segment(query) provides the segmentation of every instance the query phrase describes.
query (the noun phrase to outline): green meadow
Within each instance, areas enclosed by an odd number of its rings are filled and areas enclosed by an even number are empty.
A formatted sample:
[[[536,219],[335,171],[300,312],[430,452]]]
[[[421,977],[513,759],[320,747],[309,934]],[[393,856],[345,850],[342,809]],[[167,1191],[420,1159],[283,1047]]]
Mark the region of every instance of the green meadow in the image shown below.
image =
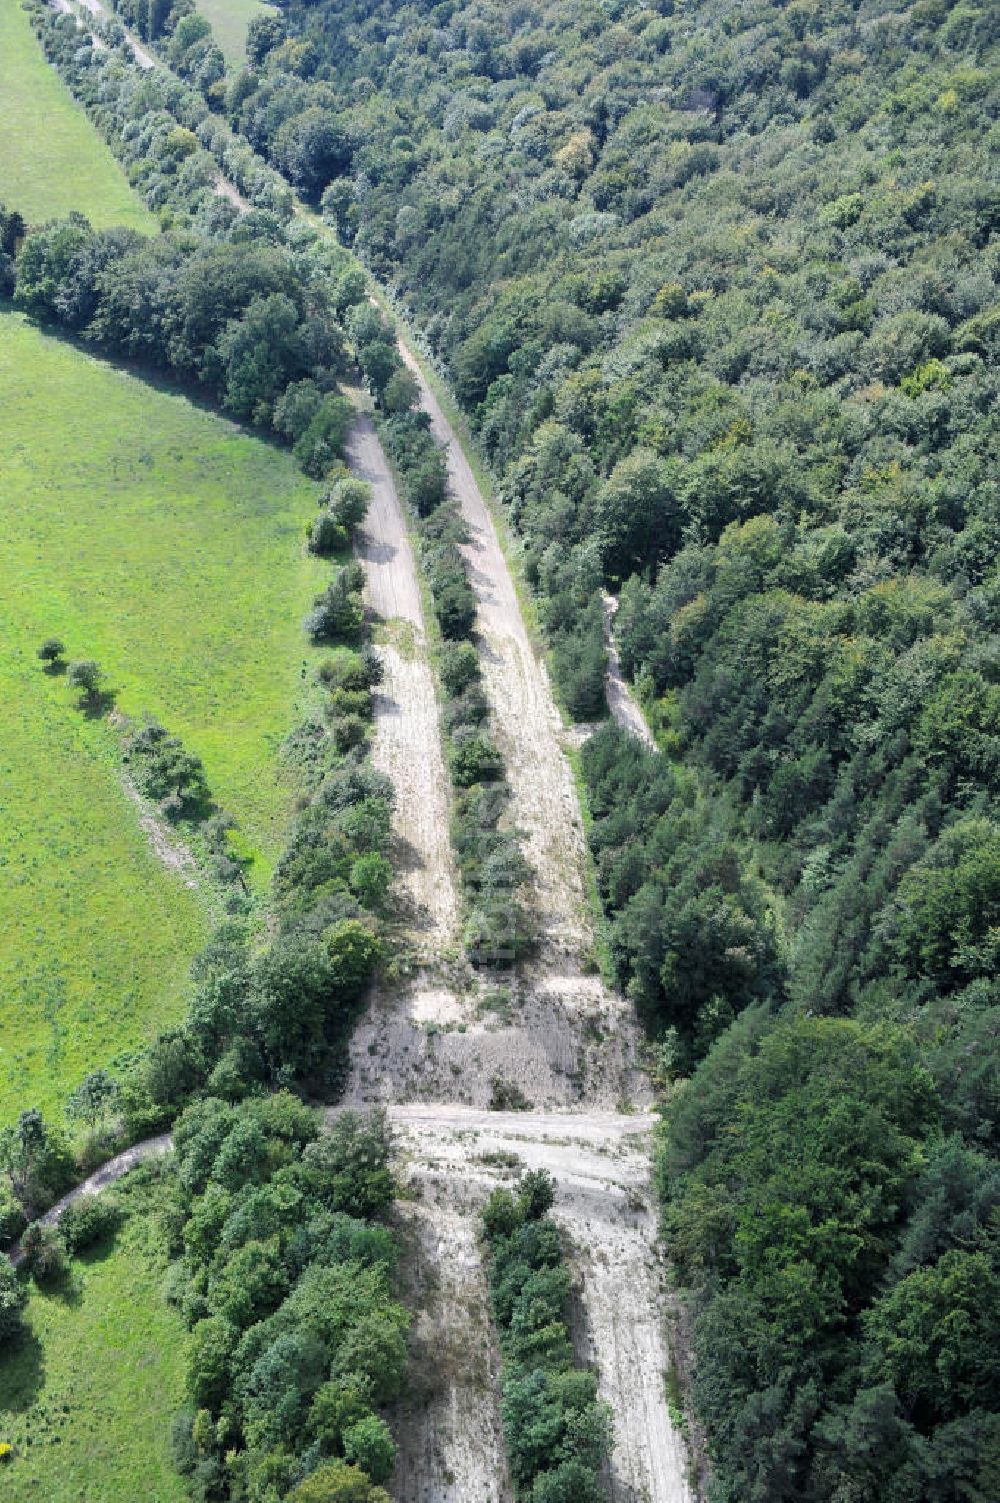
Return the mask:
[[[215,799],[238,819],[240,847],[251,857],[250,881],[262,885],[281,846],[291,796],[277,774],[277,750],[295,719],[308,652],[299,624],[327,571],[303,549],[305,521],[315,507],[315,492],[287,455],[176,393],[157,388],[33,327],[21,315],[0,313],[0,790],[0,1123],[26,1103],[54,1107],[85,1072],[152,1034],[176,1013],[187,964],[208,930],[205,901],[156,858],[121,787],[114,735],[105,722],[86,718],[64,680],[44,673],[35,652],[46,635],[62,637],[69,657],[94,657],[103,666],[118,709],[131,716],[152,712],[202,757]]]
[[[258,0],[197,0],[197,10],[210,22],[215,37],[230,67],[240,67],[245,60],[247,28],[256,16],[264,14],[277,14],[277,7]]]
[[[71,1261],[68,1285],[51,1292],[33,1288],[26,1316],[27,1333],[0,1366],[0,1440],[15,1446],[15,1459],[3,1466],[0,1492],[7,1503],[73,1503],[119,1499],[147,1503],[183,1503],[187,1491],[169,1456],[169,1418],[183,1401],[183,1322],[162,1298],[163,1256],[152,1243],[150,1219],[137,1215],[126,1223],[113,1243]]]
[[[30,223],[79,210],[98,227],[122,223],[144,231],[155,229],[155,221],[132,192],[119,164],[46,60],[18,0],[4,0],[0,7],[0,200],[18,209]]]

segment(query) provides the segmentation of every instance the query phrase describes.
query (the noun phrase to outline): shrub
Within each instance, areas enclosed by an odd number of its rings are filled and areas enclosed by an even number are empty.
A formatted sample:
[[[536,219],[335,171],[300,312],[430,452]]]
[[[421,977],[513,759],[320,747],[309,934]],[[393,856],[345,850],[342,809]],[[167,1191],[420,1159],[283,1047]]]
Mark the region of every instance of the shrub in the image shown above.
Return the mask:
[[[331,512],[325,511],[309,526],[308,539],[310,551],[320,556],[326,557],[341,551],[347,547],[349,542],[348,532]]]
[[[290,1503],[391,1503],[389,1496],[381,1487],[377,1486],[357,1467],[341,1461],[326,1462],[297,1486],[290,1495]]]
[[[120,1203],[110,1196],[104,1194],[83,1196],[68,1207],[60,1220],[59,1227],[62,1238],[69,1253],[75,1255],[109,1237],[116,1231],[122,1220],[122,1209]]]
[[[363,608],[361,594],[364,576],[360,565],[352,564],[336,570],[333,579],[321,596],[317,598],[314,609],[305,622],[306,631],[314,643],[341,641],[352,643],[360,636],[363,623]]]
[[[451,697],[457,697],[474,684],[478,683],[481,677],[478,653],[473,645],[467,642],[449,642],[444,647],[441,656],[440,669],[441,681],[446,693]]]
[[[49,637],[42,642],[37,651],[37,657],[43,662],[54,665],[63,655],[65,651],[65,646],[62,640],[56,637]]]
[[[8,1179],[0,1177],[0,1249],[9,1248],[17,1239],[27,1224],[27,1218],[21,1205],[14,1193],[13,1188]]]
[[[96,701],[99,696],[104,674],[95,660],[78,660],[68,663],[66,677],[69,685],[80,690],[82,703],[87,704]]]
[[[370,733],[370,723],[357,714],[336,715],[331,721],[330,730],[332,739],[337,752],[342,755],[356,748],[364,746]]]
[[[452,778],[457,787],[467,788],[477,783],[492,781],[500,777],[503,770],[503,761],[499,750],[488,733],[467,729],[453,738],[449,752],[449,760]]]
[[[25,1266],[39,1284],[54,1283],[63,1277],[67,1271],[66,1248],[57,1230],[53,1227],[34,1222],[25,1231],[21,1243]]]
[[[372,499],[372,487],[366,482],[349,476],[336,481],[327,494],[326,501],[329,511],[349,537],[364,519]]]
[[[23,1310],[27,1302],[28,1294],[7,1256],[0,1254],[0,1343],[8,1343],[20,1330]]]
[[[384,1482],[389,1478],[395,1465],[396,1457],[396,1446],[384,1421],[372,1413],[343,1431],[343,1449],[346,1460],[357,1465],[376,1483]]]

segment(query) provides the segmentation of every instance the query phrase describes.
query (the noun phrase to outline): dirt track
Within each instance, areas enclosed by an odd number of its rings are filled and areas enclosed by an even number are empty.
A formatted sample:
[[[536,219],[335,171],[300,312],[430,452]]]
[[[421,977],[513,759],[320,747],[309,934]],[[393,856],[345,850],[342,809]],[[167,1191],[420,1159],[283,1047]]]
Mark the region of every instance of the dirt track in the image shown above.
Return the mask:
[[[194,856],[189,847],[174,836],[164,822],[155,813],[152,808],[141,796],[130,778],[123,775],[122,780],[125,793],[136,809],[139,827],[146,836],[156,856],[165,866],[181,875],[186,886],[193,889],[199,886],[197,866]]]
[[[147,71],[152,69],[157,65],[157,61],[132,32],[125,30],[126,39],[139,67]],[[79,4],[96,19],[101,21],[110,19],[110,14],[107,8],[97,0],[79,0]]]
[[[608,1482],[613,1503],[691,1503],[683,1438],[672,1424],[665,1399],[666,1353],[659,1314],[665,1295],[655,1242],[656,1230],[648,1141],[653,1121],[648,1115],[491,1113],[440,1107],[397,1107],[389,1113],[400,1140],[406,1176],[417,1200],[402,1203],[404,1223],[411,1230],[410,1275],[415,1290],[432,1289],[434,1298],[423,1300],[418,1339],[439,1370],[437,1393],[414,1392],[396,1417],[407,1467],[397,1475],[396,1496],[410,1503],[508,1502],[510,1496],[499,1441],[499,1419],[486,1382],[492,1365],[479,1334],[488,1330],[485,1287],[473,1229],[479,1207],[497,1183],[513,1183],[520,1168],[546,1168],[557,1182],[556,1218],[575,1252],[574,1267],[582,1280],[577,1342],[580,1358],[592,1360],[615,1417],[615,1445]]]
[[[168,1133],[146,1140],[127,1149],[104,1164],[85,1180],[64,1196],[39,1218],[40,1224],[47,1226],[56,1225],[70,1205],[84,1197],[96,1194],[115,1183],[140,1163],[151,1158],[162,1157],[172,1150],[172,1139]],[[16,1245],[10,1254],[11,1262],[17,1267],[24,1256]]]
[[[471,539],[463,551],[478,604],[478,624],[484,682],[513,794],[512,820],[524,834],[525,854],[536,875],[536,918],[550,961],[556,950],[576,959],[591,941],[585,910],[583,831],[572,776],[560,740],[562,728],[545,668],[528,637],[509,568],[499,543],[496,529],[470,465],[418,363],[402,342],[400,352],[420,385],[422,405],[431,418],[432,431],[446,452],[451,489],[460,506]]]
[[[545,1167],[557,1182],[556,1217],[566,1234],[581,1287],[580,1358],[594,1363],[615,1419],[615,1452],[608,1482],[613,1503],[690,1503],[683,1439],[672,1425],[663,1387],[669,1361],[649,1159],[650,1116],[614,1113],[619,1102],[646,1105],[650,1089],[639,1062],[639,1037],[630,1005],[581,968],[593,937],[585,902],[583,828],[547,675],[527,636],[510,572],[476,479],[430,388],[407,350],[437,440],[446,447],[450,479],[471,536],[465,555],[477,597],[483,673],[513,792],[514,815],[536,876],[541,955],[533,966],[491,988],[454,974],[427,972],[374,998],[353,1040],[349,1104],[387,1103],[401,1140],[407,1178],[416,1199],[400,1201],[410,1298],[419,1313],[408,1398],[396,1417],[401,1459],[392,1490],[401,1503],[510,1503],[495,1378],[497,1365],[478,1231],[478,1209],[495,1184],[511,1176],[510,1155],[525,1167]],[[377,487],[359,551],[366,564],[371,606],[411,624],[419,620],[419,595],[403,519],[373,430],[362,422],[351,437],[351,466]],[[411,798],[409,762],[433,729],[418,687],[398,679],[402,719],[418,729],[397,744],[385,722],[377,722],[376,758],[397,781],[402,805]],[[506,1114],[487,1110],[499,1084],[541,1110]],[[426,800],[439,776],[419,771]]]
[[[618,725],[632,734],[651,750],[656,751],[656,743],[643,713],[631,689],[622,674],[620,659],[613,632],[613,622],[618,609],[618,599],[605,591],[603,598],[605,617],[605,638],[608,657],[608,665],[606,677],[606,689],[609,707],[612,716]]]
[[[386,675],[374,695],[375,736],[372,759],[392,781],[396,791],[394,865],[405,910],[398,914],[421,959],[432,961],[457,943],[458,919],[456,880],[449,836],[448,784],[442,756],[434,681],[427,658],[423,617],[413,554],[393,480],[369,416],[359,410],[346,449],[352,471],[372,486],[373,498],[355,547],[366,573],[366,604],[381,625],[379,649]]]
[[[618,1102],[647,1103],[650,1089],[638,1062],[639,1038],[630,1006],[581,967],[593,937],[584,897],[583,829],[547,674],[531,645],[493,521],[464,454],[413,357],[403,348],[439,442],[446,447],[450,479],[471,536],[465,553],[477,599],[483,673],[514,796],[514,815],[536,875],[541,954],[535,964],[493,991],[425,976],[374,1000],[353,1041],[349,1103],[388,1102],[415,1199],[401,1202],[411,1299],[419,1310],[413,1382],[396,1418],[402,1454],[392,1492],[405,1503],[510,1503],[495,1384],[497,1363],[478,1237],[478,1210],[494,1185],[511,1174],[510,1159],[552,1172],[557,1184],[556,1216],[566,1233],[581,1286],[580,1357],[593,1362],[615,1418],[615,1447],[608,1488],[614,1503],[690,1503],[684,1442],[670,1420],[664,1388],[669,1359],[664,1322],[665,1300],[650,1177],[650,1116],[614,1114]],[[378,546],[393,538],[394,517],[374,508],[369,515],[373,600],[380,591]],[[487,1110],[498,1083],[513,1086],[540,1111],[508,1114]]]

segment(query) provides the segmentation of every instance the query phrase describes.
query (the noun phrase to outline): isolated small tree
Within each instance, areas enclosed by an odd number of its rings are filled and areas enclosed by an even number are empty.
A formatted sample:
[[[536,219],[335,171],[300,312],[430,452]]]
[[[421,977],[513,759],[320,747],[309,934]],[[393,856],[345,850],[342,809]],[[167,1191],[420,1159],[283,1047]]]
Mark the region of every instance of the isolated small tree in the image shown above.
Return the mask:
[[[370,644],[365,644],[361,649],[360,657],[361,661],[361,671],[366,685],[371,688],[382,683],[384,678],[384,663],[378,651]]]
[[[66,1271],[67,1262],[65,1245],[56,1229],[35,1220],[26,1230],[21,1242],[26,1267],[39,1284],[52,1283],[60,1279]]]
[[[85,703],[93,703],[99,697],[103,674],[97,662],[93,660],[80,660],[69,663],[67,670],[67,681],[71,686],[80,690]]]
[[[525,1220],[539,1220],[552,1206],[555,1199],[555,1185],[551,1175],[543,1169],[526,1172],[520,1182],[518,1201]]]
[[[408,412],[419,403],[420,388],[413,374],[404,367],[396,370],[386,384],[383,399],[383,407],[388,414],[400,414]]]
[[[37,1107],[21,1111],[17,1123],[0,1131],[0,1166],[8,1173],[15,1194],[31,1216],[39,1209],[51,1204],[75,1177],[75,1166],[65,1138],[58,1130],[50,1129]]]
[[[65,1108],[66,1116],[72,1121],[84,1121],[92,1130],[103,1124],[108,1112],[117,1104],[120,1098],[120,1085],[107,1071],[98,1070],[88,1074],[67,1100]]]
[[[366,482],[349,477],[337,481],[328,492],[327,503],[330,511],[341,526],[350,534],[361,524],[368,510],[372,497],[372,487]]]
[[[309,525],[308,544],[310,552],[323,557],[327,557],[348,547],[348,532],[331,512],[325,511]]]
[[[65,645],[62,640],[57,637],[49,637],[44,640],[37,650],[37,657],[46,664],[55,665],[62,657],[65,651]]]

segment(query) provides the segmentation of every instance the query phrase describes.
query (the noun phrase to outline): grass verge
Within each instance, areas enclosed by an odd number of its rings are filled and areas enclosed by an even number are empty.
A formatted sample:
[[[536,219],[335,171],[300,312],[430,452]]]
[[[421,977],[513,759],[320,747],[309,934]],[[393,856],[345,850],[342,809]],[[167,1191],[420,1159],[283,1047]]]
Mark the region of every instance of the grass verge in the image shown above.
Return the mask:
[[[247,32],[250,22],[260,15],[275,15],[279,13],[276,6],[264,3],[260,0],[197,0],[196,9],[211,25],[215,39],[220,47],[229,66],[233,68],[240,68],[246,60],[246,44]]]

